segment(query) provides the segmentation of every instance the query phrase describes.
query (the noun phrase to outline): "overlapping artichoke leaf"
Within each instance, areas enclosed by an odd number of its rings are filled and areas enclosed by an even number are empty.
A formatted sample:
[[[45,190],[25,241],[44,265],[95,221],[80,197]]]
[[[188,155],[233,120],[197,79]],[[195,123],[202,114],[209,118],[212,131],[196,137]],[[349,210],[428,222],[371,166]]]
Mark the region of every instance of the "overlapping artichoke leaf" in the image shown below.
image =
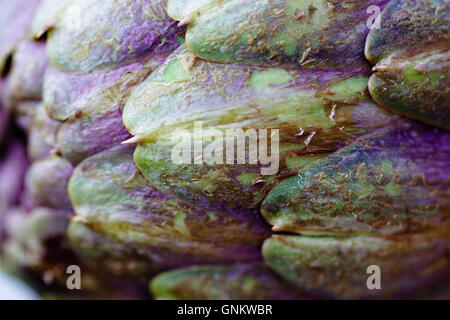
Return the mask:
[[[2,97],[5,107],[9,109],[17,118],[22,127],[28,128],[31,119],[42,96],[43,76],[48,63],[44,42],[36,42],[29,40],[22,40],[17,46],[13,53],[11,69],[5,81],[5,87]]]
[[[445,129],[450,131],[450,90],[449,85],[450,63],[450,47],[447,43],[447,48],[443,48],[442,43],[437,43],[438,47],[433,50],[427,47],[411,56],[408,54],[409,49],[393,54],[376,65],[374,69],[376,73],[370,78],[369,85],[370,92],[376,102],[388,109],[411,118]]]
[[[12,67],[8,79],[8,94],[13,104],[14,101],[35,100],[40,100],[42,97],[43,76],[48,63],[45,47],[45,42],[37,42],[29,40],[24,40],[19,43],[14,51],[12,62]]]
[[[14,109],[13,119],[19,128],[28,133],[31,126],[32,119],[34,114],[41,104],[41,101],[35,100],[28,101],[22,101],[15,104]]]
[[[450,269],[448,250],[450,242],[449,233],[450,227],[448,221],[425,233],[399,235],[385,238],[361,236],[349,237],[312,237],[296,235],[274,235],[263,244],[263,253],[267,265],[287,280],[304,290],[310,292],[337,298],[366,298],[370,297],[399,298],[407,298],[433,283],[440,280]],[[380,290],[369,290],[368,285],[375,286],[376,271],[381,278]]]
[[[3,214],[11,207],[17,204],[21,193],[23,189],[23,183],[28,164],[25,148],[21,140],[14,137],[7,137],[11,139],[6,152],[0,152],[0,234],[2,227],[2,222]]]
[[[122,277],[139,278],[145,277],[147,281],[149,276],[153,271],[153,264],[147,257],[142,254],[138,248],[129,244],[104,235],[96,231],[83,222],[79,218],[75,218],[70,222],[67,233],[71,246],[87,265],[96,270],[103,270],[105,274]]]
[[[234,265],[217,265],[193,267],[166,272],[159,275],[152,280],[150,288],[153,295],[156,299],[167,300],[274,300],[281,299],[285,300],[306,298],[307,296],[299,292],[294,293],[293,288],[287,283],[282,280],[262,264],[236,264]]]
[[[37,271],[40,270],[47,271],[50,265],[68,263],[74,262],[73,257],[67,244],[64,246],[60,240],[65,237],[65,234],[69,220],[70,212],[46,208],[36,208],[29,212],[19,208],[13,208],[8,211],[4,224],[5,230],[3,248],[4,254],[8,256],[8,262],[19,267],[27,267]],[[64,271],[68,266],[64,266]],[[66,273],[61,270],[61,274]]]
[[[210,209],[223,209],[230,212],[251,211],[256,207],[272,184],[279,178],[296,172],[300,168],[351,142],[360,135],[374,128],[382,126],[396,118],[372,102],[366,93],[367,79],[359,74],[335,71],[303,71],[275,68],[267,68],[222,64],[197,59],[186,49],[181,47],[142,84],[133,93],[124,109],[123,119],[125,125],[135,137],[132,141],[140,141],[135,153],[135,163],[154,187],[162,191]],[[267,136],[271,137],[275,130],[279,130],[279,149],[273,148],[271,152],[274,159],[279,158],[279,171],[261,170],[271,166],[250,162],[249,146],[246,142],[246,164],[230,164],[226,164],[225,154],[230,150],[223,150],[222,164],[218,161],[211,162],[203,159],[196,163],[198,154],[192,155],[191,163],[174,162],[173,153],[180,141],[177,135],[183,128],[190,131],[192,140],[206,148],[213,140],[207,141],[206,132],[210,129],[221,131],[225,141],[227,129],[253,129],[262,139],[261,130],[267,129]],[[194,126],[200,122],[206,136],[194,136]],[[267,140],[267,150],[271,149],[272,139]]]
[[[87,157],[117,145],[129,138],[129,134],[122,123],[122,109],[134,87],[148,77],[155,68],[162,64],[170,51],[158,54],[154,53],[141,57],[133,63],[108,67],[91,73],[79,74],[65,73],[52,66],[48,68],[44,81],[44,103],[50,116],[56,120],[65,121],[58,133],[58,147],[62,154],[73,164],[77,164]],[[172,50],[178,45],[174,44]]]
[[[448,169],[450,162],[450,135],[440,130],[405,120],[401,120],[366,136],[349,146],[344,148],[304,169],[296,176],[288,178],[272,189],[262,204],[261,213],[276,231],[287,231],[305,234],[363,234],[374,235],[416,232],[433,228],[448,220],[450,212],[450,173]]]
[[[118,145],[129,137],[129,134],[124,127],[121,121],[122,114],[118,108],[116,110],[102,115],[97,114],[92,116],[86,115],[84,117],[71,119],[62,125],[58,133],[58,148],[64,157],[68,159],[72,164],[76,165],[89,156]]]
[[[18,42],[25,37],[29,29],[31,19],[40,1],[41,0],[17,0],[13,1],[7,0],[2,0],[0,3],[1,12],[0,10],[0,74],[5,74],[8,60]]]
[[[32,254],[47,260],[57,260],[58,258],[54,252],[48,252],[50,248],[46,247],[46,243],[51,245],[51,241],[56,241],[60,238],[66,237],[65,235],[69,221],[69,219],[72,214],[70,211],[58,210],[46,208],[37,208],[32,210],[28,217],[24,232],[25,240],[27,248]],[[67,245],[66,250],[70,249]]]
[[[368,32],[367,21],[371,15],[367,13],[368,6],[375,5],[382,9],[388,0],[363,1],[359,0],[344,1],[332,0],[228,0],[224,1],[212,0],[169,0],[168,13],[171,17],[189,26],[186,35],[186,44],[194,54],[207,60],[220,62],[249,64],[263,66],[314,67],[347,70],[364,70],[367,65],[362,53],[364,49],[364,40]]]
[[[68,267],[75,265],[80,267],[82,273],[81,282],[81,290],[77,290],[73,298],[88,297],[93,294],[97,298],[113,298],[140,299],[146,297],[143,286],[135,282],[131,282],[126,279],[118,279],[96,271],[74,252],[67,238],[67,230],[71,215],[71,211],[59,210],[47,208],[36,208],[28,213],[17,207],[8,211],[4,225],[5,229],[5,239],[2,243],[2,268],[15,273],[23,271],[30,271],[41,274],[43,283],[47,286],[67,290]]]
[[[180,29],[175,21],[169,18],[165,11],[165,2],[156,0],[128,0],[108,1],[86,0],[73,0],[63,13],[56,16],[54,26],[48,33],[47,49],[50,61],[60,69],[69,72],[88,72],[100,67],[134,59],[150,51],[157,53],[167,51],[167,47],[173,46]]]
[[[29,158],[33,160],[37,160],[45,158],[51,154],[52,150],[56,149],[56,135],[62,123],[58,121],[54,120],[49,117],[43,104],[44,103],[40,103],[33,115],[28,136],[28,149],[27,149]]]
[[[31,23],[29,33],[33,38],[38,39],[42,37],[47,31],[51,29],[60,15],[64,13],[67,8],[73,0],[41,0],[39,5],[36,10]],[[73,14],[76,12],[71,12],[67,12]],[[75,19],[77,17],[71,16]],[[75,24],[75,20],[73,20]]]
[[[7,271],[16,272],[21,267],[27,265],[29,260],[24,249],[22,244],[24,236],[23,230],[26,219],[26,212],[23,210],[12,205],[11,207],[1,213],[1,232],[2,240],[0,244],[1,246],[1,259],[2,257],[1,265],[2,269]]]
[[[366,47],[366,55],[369,60],[376,65],[369,83],[369,89],[372,96],[378,103],[388,109],[411,118],[439,127],[450,130],[450,94],[449,85],[450,63],[450,40],[449,36],[450,16],[450,5],[448,1],[442,0],[396,0],[390,2],[382,13],[381,28],[372,30],[367,38]]]
[[[71,210],[71,205],[69,197],[67,193],[67,187],[68,181],[72,174],[73,168],[71,164],[65,159],[57,155],[52,155],[44,159],[40,160],[34,162],[27,173],[26,182],[26,191],[32,207],[45,207],[64,210]]]
[[[92,244],[88,245],[89,250],[102,257],[117,257],[114,248],[108,244],[108,239],[117,243],[121,252],[126,251],[128,255],[147,260],[153,271],[199,263],[226,262],[256,260],[260,258],[259,246],[268,233],[267,228],[258,215],[252,216],[235,217],[216,211],[205,211],[182,202],[151,187],[135,166],[132,158],[133,146],[119,146],[86,159],[76,169],[69,183],[68,190],[76,215],[76,221],[83,225],[73,226],[81,234],[75,242],[83,243],[84,235],[94,232]]]
[[[392,0],[384,9],[381,14],[380,28],[375,28],[371,30],[367,37],[365,50],[365,54],[367,58],[371,63],[375,64],[388,57],[393,53],[408,47],[413,50],[418,49],[436,41],[448,41],[449,9],[449,3],[445,0]]]

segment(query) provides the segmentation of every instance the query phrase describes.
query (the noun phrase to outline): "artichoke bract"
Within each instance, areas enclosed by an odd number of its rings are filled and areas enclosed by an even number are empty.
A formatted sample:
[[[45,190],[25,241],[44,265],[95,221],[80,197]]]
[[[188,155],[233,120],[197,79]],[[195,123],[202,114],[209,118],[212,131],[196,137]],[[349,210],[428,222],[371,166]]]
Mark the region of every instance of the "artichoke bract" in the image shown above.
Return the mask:
[[[404,298],[409,297],[420,288],[434,282],[449,271],[448,248],[450,241],[448,236],[449,226],[447,221],[441,225],[424,233],[409,234],[393,236],[388,238],[359,236],[351,237],[312,237],[296,235],[275,235],[264,242],[263,253],[266,262],[272,269],[289,281],[305,291],[337,298],[368,298],[372,297],[397,298]],[[378,284],[370,282],[369,277],[375,270],[381,271],[382,283],[380,290],[370,290],[370,286]]]
[[[381,29],[375,29],[370,32],[366,44],[366,57],[375,64],[374,71],[369,83],[369,89],[372,96],[379,104],[393,111],[411,118],[439,127],[450,130],[450,94],[448,88],[450,69],[450,40],[448,30],[450,23],[450,5],[448,1],[420,0],[396,0],[390,2],[382,13],[381,24]]]
[[[133,148],[129,146],[120,146],[86,159],[76,168],[68,187],[69,194],[78,220],[98,234],[117,242],[130,251],[148,259],[154,270],[199,263],[224,262],[256,260],[260,258],[258,247],[268,234],[267,229],[258,216],[250,217],[235,217],[215,211],[208,211],[182,202],[151,187],[135,166],[132,157]],[[101,246],[105,241],[100,241],[97,251],[108,250],[108,246]]]
[[[242,211],[249,212],[256,208],[271,185],[279,178],[287,175],[354,140],[359,136],[375,128],[383,126],[397,118],[371,102],[366,93],[367,78],[358,74],[351,75],[337,71],[329,72],[320,70],[308,72],[278,68],[268,69],[239,65],[225,65],[195,59],[187,49],[181,47],[141,85],[133,93],[124,109],[123,119],[124,123],[139,143],[135,153],[136,164],[153,186],[162,191],[211,209],[221,208],[230,212]],[[269,153],[276,163],[258,163],[244,139],[237,142],[238,149],[244,148],[243,162],[238,163],[236,158],[242,156],[234,152],[234,135],[230,138],[226,136],[228,130],[254,130],[262,144],[261,129],[266,130],[269,139],[275,128],[279,134],[279,147],[271,141],[266,142],[273,147]],[[207,139],[207,130],[214,130],[224,137],[216,142],[222,158],[212,157],[213,162],[198,154],[188,155],[188,163],[174,161],[174,151],[184,137],[177,133],[183,130],[190,130],[191,139],[186,144],[199,143],[202,150],[219,136],[215,133]],[[195,132],[198,122],[206,134]],[[230,164],[228,157],[229,150],[233,151]],[[256,146],[258,140],[248,139]]]
[[[3,94],[3,101],[6,108],[17,117],[17,122],[26,129],[29,127],[33,114],[38,106],[42,96],[43,76],[48,63],[45,47],[45,43],[39,42],[34,42],[30,40],[24,40],[17,44],[12,60],[11,69],[5,81],[5,86]]]
[[[64,237],[69,220],[69,213],[65,211],[57,210],[46,208],[36,208],[29,212],[25,212],[18,209],[10,210],[6,215],[5,224],[7,232],[6,239],[6,250],[8,255],[14,257],[11,262],[25,267],[27,266],[36,270],[45,270],[53,263],[58,263],[65,262],[62,256],[57,256],[65,251],[67,258],[71,259],[73,255],[68,252],[70,248],[61,246],[52,246],[52,240],[55,245],[58,239]]]
[[[135,61],[128,63],[117,64],[87,73],[67,73],[51,65],[47,68],[44,78],[44,89],[43,100],[49,114],[55,120],[63,121],[84,114],[100,113],[110,109],[114,106],[118,109],[121,110],[126,99],[134,87],[149,76],[155,68],[164,62],[166,58],[179,44],[175,41],[168,44],[164,52],[151,52]]]
[[[159,8],[163,4],[159,1],[149,0],[130,0],[108,1],[86,0],[74,0],[64,9],[64,13],[57,16],[53,27],[48,33],[47,50],[50,61],[59,68],[68,72],[88,72],[98,68],[136,58],[150,51],[157,53],[166,51],[166,46],[175,41],[180,29],[175,21],[164,15],[155,14],[155,6]],[[70,7],[70,14],[67,13]]]
[[[415,123],[402,120],[361,138],[353,144],[307,167],[296,176],[288,178],[272,189],[263,202],[261,210],[262,214],[276,231],[287,231],[305,234],[329,235],[348,234],[365,234],[376,235],[417,232],[433,228],[448,220],[450,212],[450,173],[448,169],[450,158],[450,135],[439,130]]]
[[[210,1],[169,0],[168,11],[169,15],[187,25],[186,44],[195,55],[211,61],[248,64],[264,66],[315,67],[338,69],[353,71],[365,69],[367,63],[361,53],[364,47],[364,40],[368,32],[367,23],[369,16],[366,9],[371,5],[382,7],[389,1],[385,0],[367,1],[333,1],[311,0],[302,1],[294,0],[266,0],[260,1],[246,0]]]
[[[64,14],[66,7],[74,0],[41,0],[39,6],[38,6],[31,22],[29,32],[32,37],[36,39],[40,38],[49,30],[53,27],[60,15]]]
[[[77,117],[70,119],[63,124],[58,132],[57,139],[57,143],[58,149],[65,158],[75,165],[79,164],[82,160],[90,156],[118,145],[122,142],[130,137],[129,133],[124,127],[121,121],[122,114],[119,109],[101,114],[91,115],[85,114],[79,118]]]
[[[51,155],[51,153],[56,149],[56,135],[62,123],[54,120],[49,117],[43,104],[44,103],[40,103],[34,112],[29,129],[28,144],[28,157],[33,161],[45,158]]]
[[[128,51],[122,54],[122,58],[110,61],[100,68],[92,71],[83,69],[75,70],[83,73],[71,73],[63,71],[54,66],[49,66],[44,79],[44,93],[43,100],[50,117],[56,120],[65,121],[58,133],[58,148],[62,155],[75,165],[90,156],[118,145],[130,137],[121,120],[123,107],[134,87],[147,78],[179,45],[176,35],[180,32],[180,28],[172,27],[173,22],[167,20],[161,21],[156,17],[154,23],[160,27],[160,34],[141,34],[154,44],[136,55],[136,51]],[[130,24],[139,22],[127,16],[125,4],[136,2],[135,7],[129,14],[150,14],[147,9],[155,4],[150,1],[122,1],[122,6],[116,8],[117,4],[106,2],[102,5],[105,10],[118,10],[130,19]],[[99,56],[93,51],[92,63],[103,64],[104,55]],[[72,1],[70,5],[63,10],[81,5],[79,1]],[[124,27],[116,32],[132,32]],[[108,53],[113,57],[118,58],[117,54]],[[98,5],[91,1],[89,5]],[[83,43],[78,45],[89,46]],[[94,19],[91,23],[97,23]],[[109,15],[103,18],[108,19]],[[84,31],[89,32],[90,28]]]
[[[94,270],[103,270],[104,274],[116,276],[127,277],[130,279],[141,281],[144,285],[150,275],[155,272],[154,266],[148,257],[142,254],[142,251],[137,246],[132,246],[128,243],[116,240],[101,233],[96,231],[79,218],[73,218],[66,231],[71,246],[77,253],[82,258],[83,262]]]
[[[48,157],[34,162],[27,173],[26,186],[27,195],[30,197],[30,201],[33,207],[46,207],[50,208],[71,210],[71,203],[66,188],[73,171],[73,166],[65,159],[57,155],[52,155]]]
[[[407,47],[413,50],[420,48],[428,44],[441,41],[445,44],[448,40],[448,15],[449,3],[445,0],[391,0],[381,14],[380,28],[373,29],[367,36],[365,48],[365,55],[370,62],[375,64],[392,54]]]
[[[70,229],[68,226],[71,216],[70,212],[41,207],[33,209],[29,212],[24,212],[18,209],[12,209],[7,213],[5,224],[7,232],[6,239],[3,244],[3,256],[6,262],[3,266],[8,271],[15,272],[19,269],[31,270],[36,273],[41,273],[45,284],[49,286],[60,287],[66,286],[67,276],[67,267],[71,265],[79,266],[83,273],[81,280],[82,291],[73,293],[73,298],[85,298],[89,297],[123,299],[141,299],[146,297],[144,288],[136,284],[112,278],[104,274],[98,274],[75,253],[68,241],[67,236]]]
[[[14,110],[13,117],[17,126],[25,132],[29,132],[32,122],[33,116],[34,114],[41,104],[41,102],[36,100],[37,101],[33,101],[25,101],[19,102],[15,105]]]
[[[24,179],[28,164],[25,147],[19,139],[13,137],[9,145],[8,151],[4,153],[0,152],[0,224],[2,221],[3,215],[9,208],[18,204],[24,185]],[[0,234],[2,228],[0,225]]]
[[[44,103],[49,114],[54,120],[65,121],[58,133],[58,147],[62,154],[75,165],[87,157],[117,145],[126,140],[130,137],[128,132],[122,124],[122,109],[133,88],[147,77],[164,59],[167,54],[145,56],[139,61],[123,66],[108,67],[92,73],[80,74],[72,74],[63,72],[54,67],[49,67],[44,77]]]
[[[89,275],[89,270],[82,264],[68,244],[66,234],[70,216],[70,212],[45,208],[34,208],[29,213],[17,208],[9,210],[4,223],[7,232],[2,247],[3,263],[2,267],[8,271],[17,273],[18,270],[27,270],[29,274],[42,274],[42,278],[44,283],[49,286],[65,286],[67,279],[66,269],[70,265],[81,265],[85,274],[81,280],[81,284],[84,292],[96,292],[98,295],[102,290],[99,277],[96,279]]]
[[[0,6],[2,9],[0,15],[0,74],[4,74],[8,65],[8,60],[18,42],[26,36],[33,15],[40,1],[41,0],[17,0],[15,1],[5,0],[0,1]]]
[[[285,300],[307,298],[308,296],[299,292],[295,292],[291,286],[279,278],[266,267],[262,264],[238,264],[234,265],[224,265],[202,266],[186,268],[163,273],[154,278],[151,283],[150,287],[155,299],[174,300],[256,300],[283,299]]]
[[[8,85],[12,102],[16,101],[31,100],[41,100],[42,96],[43,75],[48,64],[48,60],[45,49],[45,42],[36,42],[29,40],[24,40],[17,45],[12,61],[12,67],[9,74],[9,81]]]

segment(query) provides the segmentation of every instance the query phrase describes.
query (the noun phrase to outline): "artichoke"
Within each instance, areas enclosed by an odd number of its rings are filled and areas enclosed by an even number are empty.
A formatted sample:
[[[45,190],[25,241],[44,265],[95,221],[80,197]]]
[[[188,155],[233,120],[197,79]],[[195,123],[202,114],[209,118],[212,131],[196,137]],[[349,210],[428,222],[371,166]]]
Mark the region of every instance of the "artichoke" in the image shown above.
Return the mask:
[[[22,0],[13,2],[0,0],[0,173],[0,264],[3,269],[27,280],[44,296],[49,293],[68,298],[160,299],[267,299],[436,298],[448,296],[447,278],[450,273],[450,177],[449,2],[445,0],[167,0]],[[81,290],[71,291],[66,286],[68,268],[75,265],[82,269]],[[370,283],[373,270],[380,272],[382,285]],[[381,12],[379,16],[369,15],[375,9]]]
[[[241,264],[204,266],[199,266],[162,273],[153,279],[151,283],[151,289],[156,299],[188,299],[203,300],[207,299],[226,300],[231,300],[244,299],[248,300],[277,299],[304,299],[311,298],[306,294],[297,290],[285,283],[281,282],[274,273],[269,270],[266,266],[259,264]]]
[[[450,64],[449,49],[449,38],[448,27],[450,23],[450,3],[444,0],[440,1],[423,0],[419,1],[398,1],[390,1],[383,14],[380,21],[384,28],[372,30],[367,38],[365,52],[367,59],[375,65],[375,71],[370,80],[369,89],[375,101],[388,109],[414,119],[448,130],[450,129],[449,120],[450,120],[449,103],[450,94],[448,90]]]

